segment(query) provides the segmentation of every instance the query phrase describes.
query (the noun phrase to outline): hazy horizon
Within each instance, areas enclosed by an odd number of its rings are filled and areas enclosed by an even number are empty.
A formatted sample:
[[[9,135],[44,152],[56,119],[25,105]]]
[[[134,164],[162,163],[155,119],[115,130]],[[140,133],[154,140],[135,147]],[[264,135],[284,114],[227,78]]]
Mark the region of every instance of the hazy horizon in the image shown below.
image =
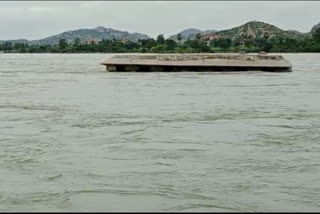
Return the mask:
[[[0,40],[11,40],[22,39],[35,40],[40,39],[72,30],[85,29],[92,29],[100,26],[133,33],[142,33],[154,38],[159,34],[163,34],[167,37],[189,28],[195,28],[201,30],[224,30],[239,26],[250,21],[259,21],[271,24],[285,30],[295,30],[306,33],[310,31],[312,27],[320,22],[320,2],[308,2],[304,1],[298,2],[268,2],[264,1],[248,2],[243,1],[239,2],[209,2],[205,1],[197,2],[158,1],[148,2],[129,2],[116,2],[86,1],[72,2],[68,1],[62,2],[10,2],[0,2],[0,25],[2,29],[0,35]]]

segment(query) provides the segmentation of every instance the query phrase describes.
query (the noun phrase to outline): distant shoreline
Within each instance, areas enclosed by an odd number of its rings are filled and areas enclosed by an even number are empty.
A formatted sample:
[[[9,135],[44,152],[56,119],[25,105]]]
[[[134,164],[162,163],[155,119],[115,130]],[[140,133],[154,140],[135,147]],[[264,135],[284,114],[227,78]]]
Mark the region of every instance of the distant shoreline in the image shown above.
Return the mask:
[[[68,55],[73,54],[124,54],[122,55],[129,54],[142,54],[146,55],[151,54],[216,54],[215,53],[210,52],[198,53],[174,53],[170,52],[166,53],[149,53],[131,52],[124,53],[122,52],[113,53],[99,52],[79,52],[69,53],[71,52],[65,53],[49,53],[47,52],[43,53],[39,52],[35,53],[27,53],[9,52],[0,52],[0,54],[64,54]],[[269,52],[265,54],[320,54],[320,52]],[[219,53],[221,53],[232,54],[241,53],[239,52],[216,52],[217,55]],[[249,52],[245,54],[257,54],[260,52]]]

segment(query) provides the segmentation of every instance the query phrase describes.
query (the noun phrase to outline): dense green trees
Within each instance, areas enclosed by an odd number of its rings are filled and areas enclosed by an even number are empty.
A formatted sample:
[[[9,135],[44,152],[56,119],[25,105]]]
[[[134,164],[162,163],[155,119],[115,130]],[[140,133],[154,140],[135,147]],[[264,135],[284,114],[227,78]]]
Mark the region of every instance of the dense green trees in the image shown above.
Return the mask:
[[[160,34],[157,38],[156,43],[159,45],[163,45],[165,43],[165,39],[163,35],[164,34]]]
[[[60,39],[59,42],[59,48],[62,50],[66,49],[68,46],[68,44],[65,39]]]
[[[177,37],[178,42],[180,43],[182,39],[182,38],[181,34],[178,34]]]
[[[254,42],[259,49],[259,50],[263,51],[268,52],[272,49],[273,45],[269,40],[265,39],[264,39],[258,38],[260,39],[256,39]]]
[[[254,52],[264,51],[267,52],[320,52],[320,37],[317,33],[310,37],[302,40],[298,40],[285,38],[260,38],[253,41],[233,41],[229,38],[221,38],[210,41],[202,40],[200,34],[193,40],[182,41],[181,35],[177,35],[177,40],[165,39],[162,34],[155,39],[150,38],[145,40],[140,40],[136,42],[131,41],[111,40],[103,40],[98,42],[92,41],[84,42],[77,38],[69,44],[64,38],[59,40],[58,44],[54,45],[28,44],[7,42],[0,44],[0,52],[27,53],[88,53],[92,52],[111,53],[128,53],[132,52],[139,53],[192,53],[215,52],[239,52],[237,51]]]
[[[193,50],[192,52],[200,53],[205,52],[213,52],[213,51],[206,41],[200,39],[199,33],[196,37],[196,39],[192,40],[188,40],[185,42],[185,46],[186,44],[188,48],[189,47]]]
[[[232,44],[232,40],[228,38],[224,39],[225,38],[219,38],[221,39],[212,40],[211,42],[211,46],[223,49],[225,50],[230,48]]]

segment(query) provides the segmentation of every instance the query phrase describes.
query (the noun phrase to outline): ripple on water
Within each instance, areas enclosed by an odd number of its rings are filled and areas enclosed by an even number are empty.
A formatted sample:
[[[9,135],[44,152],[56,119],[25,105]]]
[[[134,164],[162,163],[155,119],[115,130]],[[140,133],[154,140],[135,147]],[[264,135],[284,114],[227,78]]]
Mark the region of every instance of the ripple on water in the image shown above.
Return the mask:
[[[7,211],[220,211],[224,212],[243,211],[319,211],[320,125],[320,91],[319,54],[284,54],[293,64],[294,72],[285,74],[252,72],[248,73],[133,73],[107,73],[99,63],[112,55],[104,54],[0,54],[0,198],[0,211]]]

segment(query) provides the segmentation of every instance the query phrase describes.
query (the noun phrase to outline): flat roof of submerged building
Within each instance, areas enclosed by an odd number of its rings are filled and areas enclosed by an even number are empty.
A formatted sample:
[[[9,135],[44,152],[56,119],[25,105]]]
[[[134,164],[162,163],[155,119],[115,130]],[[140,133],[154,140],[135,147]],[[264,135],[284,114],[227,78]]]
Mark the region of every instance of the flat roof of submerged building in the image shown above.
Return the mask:
[[[290,62],[285,59],[280,55],[270,54],[257,54],[235,53],[201,53],[199,54],[136,54],[116,55],[108,59],[102,63],[103,65],[110,66],[118,67],[125,66],[137,67],[140,66],[157,66],[163,67],[167,66],[172,67],[218,67],[225,68],[229,67],[236,68],[257,68],[278,69],[291,70],[292,66]]]

